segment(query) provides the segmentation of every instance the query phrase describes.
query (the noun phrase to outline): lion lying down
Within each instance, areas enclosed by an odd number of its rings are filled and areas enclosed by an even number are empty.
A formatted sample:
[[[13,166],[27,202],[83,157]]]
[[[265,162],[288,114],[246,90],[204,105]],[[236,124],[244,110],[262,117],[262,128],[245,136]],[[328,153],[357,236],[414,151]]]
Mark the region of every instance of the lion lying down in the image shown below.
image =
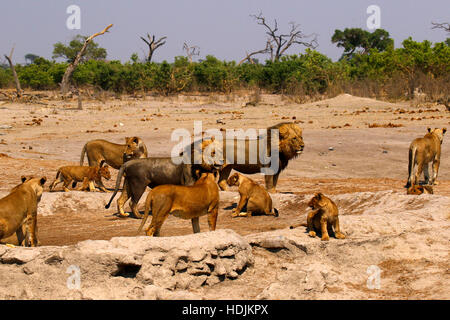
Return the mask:
[[[26,177],[22,177],[22,183],[12,189],[9,194],[0,200],[0,240],[9,237],[15,233],[16,233],[19,246],[25,239],[25,246],[38,246],[38,240],[36,235],[37,223],[37,207],[43,192],[43,186],[46,181],[45,177],[40,178]],[[23,227],[26,222],[26,234],[23,233]]]
[[[83,182],[82,186],[77,189],[79,191],[84,191],[89,189],[92,192],[96,191],[94,184],[95,181],[102,192],[108,192],[103,186],[98,183],[102,177],[110,181],[111,177],[108,165],[104,165],[106,161],[101,161],[100,165],[92,167],[88,166],[64,166],[58,169],[55,180],[53,182],[50,186],[50,191],[52,191],[59,183],[63,182],[63,189],[65,192],[69,192],[68,186],[73,182],[72,188],[74,188],[78,182]]]
[[[147,236],[158,236],[163,223],[170,214],[183,219],[191,219],[194,233],[200,232],[199,217],[208,214],[209,231],[215,231],[216,225],[219,202],[219,191],[218,186],[215,181],[215,175],[212,173],[203,173],[198,181],[192,186],[168,185],[161,185],[154,188],[149,192],[146,199],[144,216],[138,231],[139,235],[148,217],[150,210],[152,211],[152,219],[150,224],[146,231]]]
[[[238,191],[240,195],[240,200],[237,207],[233,212],[232,217],[243,216],[250,216],[254,213],[260,213],[268,215],[273,215],[278,218],[278,210],[272,207],[272,200],[270,196],[266,190],[261,186],[249,178],[242,175],[238,173],[234,173],[227,181],[228,186],[239,186]],[[247,206],[247,211],[244,213],[241,212],[244,206]]]

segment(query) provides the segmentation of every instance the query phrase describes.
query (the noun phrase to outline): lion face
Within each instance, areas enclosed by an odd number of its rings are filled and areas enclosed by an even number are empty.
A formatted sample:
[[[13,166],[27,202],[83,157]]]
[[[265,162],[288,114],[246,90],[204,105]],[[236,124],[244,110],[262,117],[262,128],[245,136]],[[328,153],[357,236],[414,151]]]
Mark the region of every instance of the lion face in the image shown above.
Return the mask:
[[[429,128],[427,129],[429,133],[434,135],[437,136],[441,143],[442,144],[444,134],[446,133],[447,129],[445,128],[439,129],[437,128],[433,129]]]
[[[325,205],[323,195],[322,193],[318,193],[308,202],[308,206],[313,210],[321,208]]]
[[[239,185],[239,174],[237,173],[235,173],[227,179],[227,184],[230,186]]]
[[[142,153],[141,146],[141,142],[139,138],[137,137],[127,137],[125,138],[126,144],[126,148],[123,155],[123,161],[125,162],[134,158],[139,158]]]
[[[111,178],[111,175],[109,170],[109,166],[105,165],[99,169],[99,175],[104,178],[108,180],[112,179]]]
[[[280,125],[279,130],[279,143],[280,151],[287,159],[291,159],[301,154],[304,148],[304,142],[302,136],[302,129],[293,123],[285,123]]]

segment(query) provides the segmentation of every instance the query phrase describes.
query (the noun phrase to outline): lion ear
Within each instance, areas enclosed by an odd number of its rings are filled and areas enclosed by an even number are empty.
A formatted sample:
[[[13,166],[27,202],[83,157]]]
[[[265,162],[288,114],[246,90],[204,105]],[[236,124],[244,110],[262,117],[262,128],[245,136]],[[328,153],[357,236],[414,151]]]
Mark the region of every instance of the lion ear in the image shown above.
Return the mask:
[[[25,176],[21,176],[21,180],[23,184],[27,179],[27,177]]]
[[[125,142],[127,143],[130,138],[131,137],[125,137]]]
[[[316,195],[319,200],[322,199],[323,195],[321,192],[317,193]]]
[[[430,134],[431,132],[431,128],[429,127],[428,126],[427,130]]]
[[[41,178],[39,182],[41,186],[44,185],[47,180],[47,179],[45,176]]]
[[[99,163],[99,167],[101,167],[105,164],[105,160],[101,160],[100,165]]]
[[[135,144],[139,144],[139,138],[137,137],[133,137],[133,141]]]

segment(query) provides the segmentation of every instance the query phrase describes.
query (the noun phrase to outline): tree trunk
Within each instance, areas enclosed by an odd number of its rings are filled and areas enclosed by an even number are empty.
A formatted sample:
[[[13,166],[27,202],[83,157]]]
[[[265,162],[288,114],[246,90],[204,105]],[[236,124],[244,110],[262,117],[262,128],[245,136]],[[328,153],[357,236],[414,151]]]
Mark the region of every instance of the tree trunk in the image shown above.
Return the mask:
[[[97,36],[101,35],[108,31],[108,29],[112,27],[114,25],[110,24],[102,31],[98,33],[96,33],[87,38],[84,43],[83,46],[72,63],[68,66],[64,74],[60,86],[61,84],[61,94],[65,94],[69,92],[70,86],[70,80],[72,75],[80,61],[90,41]]]
[[[14,46],[11,51],[10,56],[4,55],[8,62],[10,66],[15,82],[15,84],[17,92],[17,96],[20,97],[21,97],[22,93],[21,85],[16,72],[15,69],[14,65],[12,61],[12,57],[14,49]]]

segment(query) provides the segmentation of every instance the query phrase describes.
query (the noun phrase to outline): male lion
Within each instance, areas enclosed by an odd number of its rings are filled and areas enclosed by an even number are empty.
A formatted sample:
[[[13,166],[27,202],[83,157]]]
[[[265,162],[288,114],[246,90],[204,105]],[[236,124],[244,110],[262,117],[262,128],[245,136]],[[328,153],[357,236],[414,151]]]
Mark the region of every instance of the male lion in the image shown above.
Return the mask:
[[[152,219],[150,224],[146,231],[146,236],[158,236],[163,223],[170,214],[183,219],[191,219],[194,234],[200,232],[199,219],[200,216],[208,214],[209,231],[215,231],[219,204],[219,189],[215,180],[215,174],[211,173],[203,173],[198,181],[192,186],[166,185],[157,186],[149,192],[146,200],[144,217],[138,230],[139,235],[148,217],[150,210],[152,211]]]
[[[263,168],[268,168],[272,166],[272,161],[271,130],[278,130],[278,136],[279,140],[278,147],[278,161],[277,170],[272,174],[265,174],[265,183],[266,189],[270,192],[275,192],[278,178],[281,171],[286,168],[290,160],[295,158],[301,154],[304,148],[304,144],[302,136],[302,128],[291,122],[285,122],[266,128],[266,135],[260,135],[253,139],[248,136],[243,139],[233,138],[235,139],[223,139],[223,152],[225,166],[220,170],[219,185],[222,190],[227,190],[227,185],[226,181],[232,169],[245,174],[261,173]],[[259,143],[265,136],[267,137],[266,152],[265,156],[270,156],[268,163],[263,163],[260,158],[260,148]],[[256,147],[252,151],[252,145]],[[255,158],[256,161],[250,160]]]
[[[131,159],[144,158],[148,157],[147,148],[141,138],[137,137],[125,137],[125,144],[119,144],[113,143],[100,139],[87,142],[82,149],[80,160],[80,166],[83,166],[85,153],[87,156],[89,166],[99,166],[102,160],[115,169],[119,169],[123,163]],[[99,179],[98,186],[105,189],[103,182]]]
[[[0,200],[0,240],[9,237],[15,233],[16,233],[19,245],[21,245],[25,238],[25,246],[38,246],[38,240],[36,235],[37,223],[37,207],[43,192],[43,186],[46,181],[46,177],[38,178],[30,178],[22,177],[22,183],[12,189],[10,193]],[[26,236],[23,233],[22,226],[27,223]]]
[[[72,187],[74,188],[78,182],[83,182],[82,186],[76,190],[81,191],[85,191],[89,189],[89,191],[94,192],[96,191],[94,184],[94,182],[98,183],[102,177],[110,181],[111,177],[108,165],[106,165],[104,160],[102,160],[99,166],[64,166],[59,168],[54,181],[50,186],[50,191],[52,191],[58,184],[63,182],[63,189],[65,192],[69,191],[68,187],[72,181],[73,183]],[[103,192],[107,192],[106,188],[99,186],[100,190]]]
[[[410,195],[420,195],[424,193],[427,194],[433,194],[433,187],[431,186],[423,185],[425,186],[419,185],[411,185],[407,190],[407,194]]]
[[[309,233],[310,237],[315,237],[317,232],[321,231],[321,241],[329,241],[329,233],[333,232],[332,226],[334,229],[335,237],[339,239],[344,239],[345,236],[340,230],[338,214],[338,209],[335,203],[330,199],[321,193],[318,193],[309,201],[308,206],[313,210],[307,216],[307,226]]]
[[[227,183],[230,186],[239,186],[238,191],[240,195],[240,200],[237,207],[233,212],[232,217],[253,215],[251,213],[260,213],[268,215],[273,215],[278,218],[278,210],[272,207],[272,200],[270,196],[266,190],[261,186],[250,179],[238,173],[234,173],[231,177],[228,178]],[[247,206],[247,211],[244,213],[241,212],[244,206]]]
[[[441,147],[443,137],[447,130],[446,128],[440,129],[436,128],[434,129],[428,128],[428,133],[422,138],[416,138],[411,144],[409,149],[408,176],[407,184],[404,186],[408,188],[412,185],[416,185],[423,171],[424,173],[425,183],[430,185],[437,184],[436,180],[437,178],[440,163]],[[432,162],[432,176],[430,182],[429,170],[428,166],[429,162]],[[417,170],[414,175],[414,168],[417,164]]]

